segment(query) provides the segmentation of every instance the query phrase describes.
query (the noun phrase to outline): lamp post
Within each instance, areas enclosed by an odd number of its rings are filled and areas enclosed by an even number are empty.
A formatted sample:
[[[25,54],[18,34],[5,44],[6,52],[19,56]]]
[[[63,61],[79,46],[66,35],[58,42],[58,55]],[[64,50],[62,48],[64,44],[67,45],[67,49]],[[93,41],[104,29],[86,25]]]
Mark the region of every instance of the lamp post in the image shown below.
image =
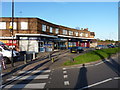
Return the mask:
[[[11,33],[12,39],[12,52],[11,63],[12,67],[14,67],[13,56],[13,38],[14,40],[13,35],[13,28],[14,16],[14,0],[12,0],[12,26],[9,27]]]

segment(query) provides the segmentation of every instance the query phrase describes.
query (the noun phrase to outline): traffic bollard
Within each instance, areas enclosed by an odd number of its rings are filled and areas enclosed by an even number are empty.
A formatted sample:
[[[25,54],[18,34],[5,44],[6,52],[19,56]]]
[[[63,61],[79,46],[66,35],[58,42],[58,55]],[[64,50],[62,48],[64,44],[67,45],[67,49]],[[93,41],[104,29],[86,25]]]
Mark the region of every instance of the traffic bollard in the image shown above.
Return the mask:
[[[49,53],[49,60],[51,60],[51,53]]]
[[[4,59],[2,59],[2,64],[4,71],[6,69],[6,65]]]
[[[35,52],[33,52],[33,59],[35,59]]]
[[[28,63],[27,62],[26,54],[24,54],[24,64]]]
[[[52,64],[54,62],[54,58],[52,58]]]

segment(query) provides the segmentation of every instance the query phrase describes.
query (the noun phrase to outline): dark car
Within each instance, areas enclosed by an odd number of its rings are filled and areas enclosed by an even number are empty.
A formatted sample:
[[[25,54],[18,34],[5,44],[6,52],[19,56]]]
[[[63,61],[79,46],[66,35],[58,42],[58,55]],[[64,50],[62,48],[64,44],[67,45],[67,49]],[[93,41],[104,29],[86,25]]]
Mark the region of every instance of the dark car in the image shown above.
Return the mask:
[[[115,45],[111,44],[107,45],[108,48],[115,48]]]
[[[83,51],[84,51],[83,47],[72,47],[70,50],[71,53],[79,53]]]

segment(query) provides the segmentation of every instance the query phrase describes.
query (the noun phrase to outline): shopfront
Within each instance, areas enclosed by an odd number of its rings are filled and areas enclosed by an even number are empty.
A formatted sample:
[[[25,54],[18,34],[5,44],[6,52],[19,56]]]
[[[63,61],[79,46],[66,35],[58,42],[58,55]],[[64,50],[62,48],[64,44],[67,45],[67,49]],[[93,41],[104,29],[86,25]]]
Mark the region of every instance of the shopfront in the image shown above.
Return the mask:
[[[80,45],[78,46],[85,47],[90,47],[90,40],[88,39],[89,40],[82,39],[84,40],[80,40]]]

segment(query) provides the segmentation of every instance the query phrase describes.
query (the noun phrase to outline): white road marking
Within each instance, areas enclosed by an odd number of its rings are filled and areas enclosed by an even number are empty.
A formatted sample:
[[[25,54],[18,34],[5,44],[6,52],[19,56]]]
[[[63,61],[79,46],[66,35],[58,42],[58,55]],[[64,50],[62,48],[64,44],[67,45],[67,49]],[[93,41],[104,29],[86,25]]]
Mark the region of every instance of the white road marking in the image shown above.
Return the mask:
[[[32,75],[30,76],[12,76],[12,78],[7,79],[7,81],[10,80],[25,80],[23,79],[28,80],[35,79],[33,80],[38,79],[48,79],[49,75]]]
[[[64,78],[68,78],[68,75],[64,75]]]
[[[64,85],[70,85],[69,81],[64,81]]]
[[[120,77],[114,77],[114,79],[120,79]]]
[[[37,70],[33,71],[21,71],[17,73],[40,73],[38,72],[43,73],[43,72],[48,73],[52,71],[50,70],[46,70],[38,71],[40,70]]]
[[[36,83],[32,84],[22,84],[10,85],[5,86],[4,88],[28,88],[33,89],[31,88],[37,89],[41,89],[45,87],[46,83]]]
[[[63,71],[64,74],[68,73],[66,72],[68,71]]]
[[[95,83],[82,88],[83,89],[88,88],[101,84],[112,80],[112,78],[111,78],[104,80],[100,82]],[[81,89],[80,88],[80,90],[81,90]]]
[[[63,68],[63,70],[66,70],[66,68]]]

